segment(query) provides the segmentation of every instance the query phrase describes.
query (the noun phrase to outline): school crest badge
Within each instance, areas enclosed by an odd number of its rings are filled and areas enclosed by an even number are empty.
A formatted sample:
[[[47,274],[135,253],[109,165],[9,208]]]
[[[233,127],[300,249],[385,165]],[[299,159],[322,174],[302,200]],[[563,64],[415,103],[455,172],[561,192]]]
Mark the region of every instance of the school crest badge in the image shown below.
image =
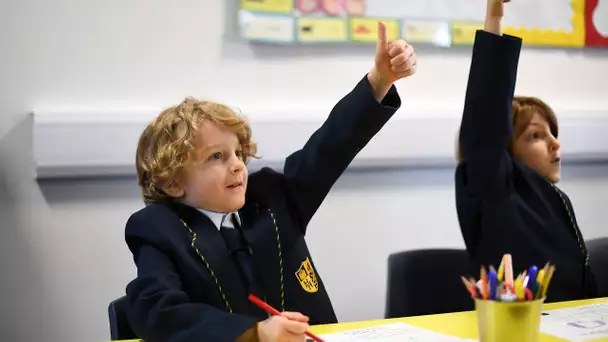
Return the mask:
[[[315,273],[311,262],[308,257],[302,263],[298,270],[297,270],[295,275],[303,289],[307,292],[314,293],[318,291],[318,286],[319,286],[317,277]]]

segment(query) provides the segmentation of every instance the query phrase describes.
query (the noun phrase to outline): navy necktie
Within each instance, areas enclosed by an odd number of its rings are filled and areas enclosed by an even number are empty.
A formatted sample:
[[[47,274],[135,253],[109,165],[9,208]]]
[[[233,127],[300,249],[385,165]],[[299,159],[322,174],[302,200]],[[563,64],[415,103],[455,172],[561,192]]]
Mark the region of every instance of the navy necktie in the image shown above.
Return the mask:
[[[223,226],[219,229],[229,250],[239,269],[246,287],[250,293],[257,295],[261,295],[260,294],[256,285],[252,256],[248,244],[244,239],[238,223],[234,215],[236,214],[230,214],[229,219],[231,219],[235,228]]]

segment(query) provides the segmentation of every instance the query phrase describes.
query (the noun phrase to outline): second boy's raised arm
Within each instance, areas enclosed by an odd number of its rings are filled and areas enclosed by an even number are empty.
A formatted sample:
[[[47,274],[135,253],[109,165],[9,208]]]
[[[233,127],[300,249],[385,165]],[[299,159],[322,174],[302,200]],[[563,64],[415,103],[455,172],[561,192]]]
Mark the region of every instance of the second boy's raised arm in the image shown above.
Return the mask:
[[[459,138],[462,162],[467,192],[473,196],[492,196],[506,191],[508,184],[507,176],[511,166],[511,160],[507,151],[511,129],[510,114],[516,79],[518,62],[521,46],[521,39],[512,36],[502,35],[500,26],[503,13],[503,0],[489,0],[484,30],[476,33],[472,59]]]
[[[284,179],[290,198],[290,204],[300,222],[300,227],[305,227],[320,205],[332,186],[355,157],[401,106],[401,100],[393,84],[397,80],[412,75],[416,69],[415,55],[412,47],[401,41],[389,43],[386,37],[386,27],[379,23],[379,36],[376,51],[374,68],[359,82],[355,88],[335,105],[326,121],[309,139],[304,146],[286,159],[284,170]]]

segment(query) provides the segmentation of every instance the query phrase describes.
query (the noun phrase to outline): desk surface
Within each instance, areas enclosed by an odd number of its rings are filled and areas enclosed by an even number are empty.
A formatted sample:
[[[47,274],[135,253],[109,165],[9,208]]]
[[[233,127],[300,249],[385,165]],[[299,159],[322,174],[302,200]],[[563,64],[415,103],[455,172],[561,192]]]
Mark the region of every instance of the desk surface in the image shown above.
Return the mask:
[[[338,332],[394,322],[402,322],[437,332],[446,334],[462,338],[477,339],[477,335],[476,316],[474,311],[463,312],[411,317],[383,320],[377,320],[358,322],[353,322],[325,325],[311,326],[310,331],[319,335]],[[547,304],[543,306],[543,310],[548,310],[600,303],[608,302],[608,298],[595,299]],[[540,342],[565,341],[549,335],[541,334]],[[593,341],[608,341],[608,338]],[[126,342],[135,342],[140,340],[131,340]]]

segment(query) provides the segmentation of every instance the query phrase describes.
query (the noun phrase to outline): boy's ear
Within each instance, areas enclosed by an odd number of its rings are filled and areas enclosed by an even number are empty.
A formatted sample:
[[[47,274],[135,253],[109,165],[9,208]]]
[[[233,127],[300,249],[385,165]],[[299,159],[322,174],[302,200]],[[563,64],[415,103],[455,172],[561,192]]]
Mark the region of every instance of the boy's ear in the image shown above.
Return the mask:
[[[162,185],[162,190],[168,195],[175,198],[179,198],[183,196],[185,192],[183,188],[181,187],[177,181],[173,180],[172,180]]]

